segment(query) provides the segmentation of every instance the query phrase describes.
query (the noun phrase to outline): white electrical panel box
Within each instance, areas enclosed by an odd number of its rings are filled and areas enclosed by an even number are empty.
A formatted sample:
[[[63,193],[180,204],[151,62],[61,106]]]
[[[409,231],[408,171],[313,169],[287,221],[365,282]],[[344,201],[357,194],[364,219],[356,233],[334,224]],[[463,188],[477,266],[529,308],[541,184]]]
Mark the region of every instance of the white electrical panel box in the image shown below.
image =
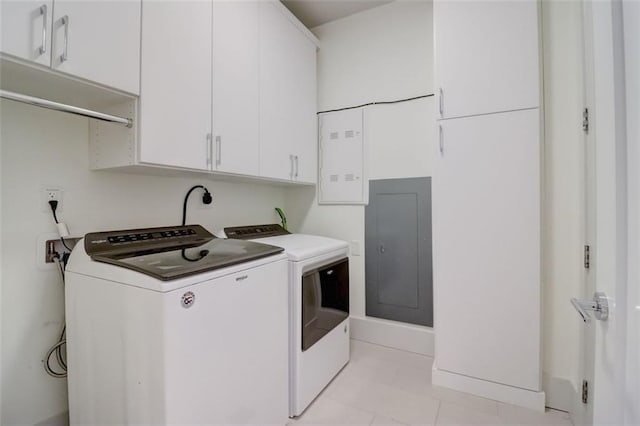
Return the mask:
[[[365,175],[365,150],[363,132],[363,108],[319,114],[319,189],[318,200],[319,204],[368,204],[368,187]]]

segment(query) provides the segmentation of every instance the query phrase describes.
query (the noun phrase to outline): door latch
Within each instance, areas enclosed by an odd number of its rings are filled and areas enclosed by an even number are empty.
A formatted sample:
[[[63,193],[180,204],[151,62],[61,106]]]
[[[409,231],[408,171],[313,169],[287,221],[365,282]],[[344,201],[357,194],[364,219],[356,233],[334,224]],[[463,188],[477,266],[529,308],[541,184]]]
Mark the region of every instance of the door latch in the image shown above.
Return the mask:
[[[601,292],[595,292],[593,300],[586,301],[573,298],[571,299],[571,303],[582,318],[583,322],[587,322],[590,318],[589,310],[590,311],[594,312],[594,315],[597,320],[606,321],[608,317],[609,309],[608,300],[605,293]]]

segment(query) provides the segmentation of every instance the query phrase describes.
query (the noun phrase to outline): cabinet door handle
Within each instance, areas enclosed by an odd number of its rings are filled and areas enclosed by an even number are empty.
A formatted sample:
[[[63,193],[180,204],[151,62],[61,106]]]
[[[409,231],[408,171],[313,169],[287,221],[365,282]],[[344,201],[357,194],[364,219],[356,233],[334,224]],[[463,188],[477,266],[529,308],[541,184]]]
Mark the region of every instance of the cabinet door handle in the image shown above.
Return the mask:
[[[212,163],[212,135],[211,133],[207,133],[206,138],[207,154],[207,158],[206,163],[209,169]]]
[[[297,178],[298,178],[299,172],[299,158],[296,154],[296,156],[294,156],[295,162],[295,173],[294,177]]]
[[[294,175],[294,155],[290,154],[290,178],[293,179]]]
[[[439,113],[441,118],[443,117],[444,107],[444,96],[442,88],[439,88]]]
[[[248,275],[244,275],[240,276],[234,279],[238,282],[242,281],[248,278]]]
[[[439,125],[439,146],[440,154],[443,155],[444,153],[444,141],[443,130],[442,125]]]
[[[39,11],[43,18],[42,33],[42,45],[39,50],[39,51],[41,55],[45,53],[46,53],[46,47],[47,21],[48,9],[46,4],[40,7]]]
[[[68,43],[69,37],[68,33],[69,27],[69,19],[68,15],[66,15],[61,18],[61,24],[64,25],[64,47],[63,52],[60,57],[60,62],[61,64],[66,61],[68,60]]]
[[[220,165],[222,160],[222,156],[221,145],[222,144],[221,140],[221,136],[216,136],[216,165]]]

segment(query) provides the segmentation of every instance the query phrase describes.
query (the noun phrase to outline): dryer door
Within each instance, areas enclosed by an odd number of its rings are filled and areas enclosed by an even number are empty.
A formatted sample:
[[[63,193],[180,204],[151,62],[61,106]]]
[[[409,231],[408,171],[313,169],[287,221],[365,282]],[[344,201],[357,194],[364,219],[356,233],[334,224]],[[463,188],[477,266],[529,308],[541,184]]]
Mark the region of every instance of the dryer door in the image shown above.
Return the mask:
[[[341,323],[349,316],[349,278],[348,257],[306,273],[302,276],[302,351],[307,350],[324,336]]]

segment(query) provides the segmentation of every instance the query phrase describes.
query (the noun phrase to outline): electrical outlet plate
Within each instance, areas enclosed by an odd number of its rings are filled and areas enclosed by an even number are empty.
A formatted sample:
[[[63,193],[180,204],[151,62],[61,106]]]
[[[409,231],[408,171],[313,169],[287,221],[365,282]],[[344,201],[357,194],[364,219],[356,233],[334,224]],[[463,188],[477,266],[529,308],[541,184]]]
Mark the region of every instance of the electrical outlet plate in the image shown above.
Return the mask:
[[[51,241],[54,247],[60,254],[67,251],[63,246],[57,233],[45,233],[39,235],[37,239],[35,260],[36,266],[39,270],[51,270],[57,267],[56,263],[50,260],[47,252]],[[79,237],[65,237],[65,243],[72,249],[80,239]]]
[[[51,208],[49,204],[49,200],[58,200],[58,205],[56,210],[56,214],[62,211],[63,205],[63,191],[61,187],[55,186],[46,186],[42,187],[41,194],[41,204],[43,212],[51,212]]]
[[[38,236],[36,244],[35,262],[36,266],[39,270],[51,270],[56,268],[56,263],[46,263],[47,240],[55,239],[59,237],[57,233],[45,233]]]

